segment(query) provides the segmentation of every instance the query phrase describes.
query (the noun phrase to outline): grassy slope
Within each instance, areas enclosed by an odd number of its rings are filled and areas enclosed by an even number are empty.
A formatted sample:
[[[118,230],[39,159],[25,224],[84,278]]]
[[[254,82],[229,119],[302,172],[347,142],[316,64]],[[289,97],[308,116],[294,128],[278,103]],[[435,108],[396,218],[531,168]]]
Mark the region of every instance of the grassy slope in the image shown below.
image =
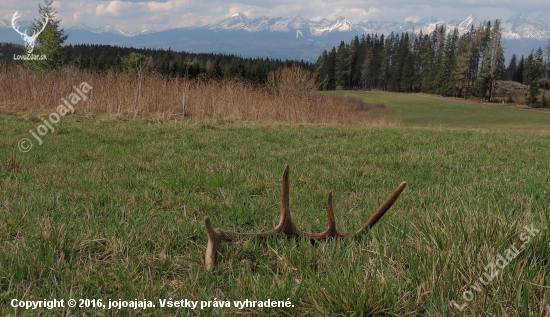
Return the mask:
[[[451,99],[419,94],[409,94],[391,93],[379,91],[369,91],[367,92],[333,92],[329,94],[343,95],[352,94],[364,98],[367,103],[383,103],[396,110],[396,114],[402,119],[405,125],[412,126],[434,126],[468,128],[487,128],[533,130],[550,130],[550,113],[527,109],[521,109],[491,105],[483,105],[458,99]]]
[[[484,272],[484,267],[518,239],[524,225],[532,224],[541,231],[505,269],[464,309],[468,316],[477,313],[501,315],[549,315],[550,255],[549,246],[550,168],[548,163],[550,138],[548,134],[404,128],[374,128],[248,123],[215,123],[211,124],[134,122],[72,117],[58,124],[56,134],[44,136],[44,144],[25,154],[18,153],[18,166],[3,166],[0,170],[0,315],[15,313],[9,306],[10,298],[58,298],[149,299],[168,298],[201,300],[290,299],[296,307],[288,309],[248,309],[249,314],[325,315],[329,313],[389,314],[450,315],[459,311],[449,305],[450,299],[462,303],[462,292]],[[321,232],[326,226],[325,204],[328,191],[333,191],[338,228],[343,231],[356,230],[403,179],[410,184],[386,217],[366,236],[315,246],[277,238],[262,242],[253,241],[222,245],[217,269],[212,275],[202,270],[206,237],[202,225],[203,216],[210,215],[215,226],[249,232],[271,229],[277,223],[281,173],[285,164],[291,164],[291,206],[296,224],[302,230]],[[0,114],[0,163],[5,163],[17,141],[40,122]],[[145,311],[153,316],[187,311],[159,308]],[[79,313],[111,315],[118,312],[87,309]],[[234,314],[236,310],[220,309],[219,314]],[[131,316],[144,311],[123,310]],[[200,314],[214,313],[213,308]],[[43,313],[61,314],[60,310]]]

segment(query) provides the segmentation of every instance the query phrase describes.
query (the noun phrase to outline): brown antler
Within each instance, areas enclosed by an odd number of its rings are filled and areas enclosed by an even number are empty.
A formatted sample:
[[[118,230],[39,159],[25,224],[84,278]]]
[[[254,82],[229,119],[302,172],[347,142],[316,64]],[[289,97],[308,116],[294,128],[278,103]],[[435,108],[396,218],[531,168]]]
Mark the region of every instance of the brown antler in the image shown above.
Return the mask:
[[[232,241],[244,238],[272,236],[279,233],[283,233],[288,237],[306,236],[312,241],[321,240],[325,240],[336,237],[341,238],[348,236],[362,233],[368,228],[372,228],[392,206],[406,186],[406,182],[402,182],[394,191],[390,196],[367,221],[363,227],[356,232],[351,232],[341,233],[337,231],[332,202],[332,192],[329,193],[327,208],[328,222],[328,227],[324,232],[316,234],[314,233],[303,233],[298,230],[293,223],[291,218],[289,200],[289,166],[286,166],[283,175],[281,202],[281,216],[279,224],[273,230],[255,234],[234,232],[223,229],[215,229],[212,225],[210,218],[206,215],[205,220],[205,226],[208,237],[208,243],[205,256],[205,268],[209,271],[213,270],[215,266],[215,258],[217,250],[222,241]]]

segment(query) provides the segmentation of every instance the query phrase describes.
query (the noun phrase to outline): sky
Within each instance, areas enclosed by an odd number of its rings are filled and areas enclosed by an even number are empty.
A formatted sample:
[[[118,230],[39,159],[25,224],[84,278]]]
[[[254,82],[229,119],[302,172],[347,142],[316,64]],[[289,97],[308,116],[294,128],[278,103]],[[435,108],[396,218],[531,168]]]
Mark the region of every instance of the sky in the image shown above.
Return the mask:
[[[342,16],[355,23],[363,21],[392,21],[403,22],[407,20],[414,21],[432,16],[447,22],[454,19],[463,20],[473,14],[480,20],[506,19],[516,14],[521,13],[537,18],[550,25],[550,1],[532,0],[419,0],[415,1],[403,0],[365,1],[346,0],[342,1],[280,0],[253,1],[249,0],[235,2],[212,0],[197,1],[189,0],[163,0],[155,1],[135,0],[117,1],[95,0],[62,0],[52,2],[56,8],[63,27],[68,27],[79,24],[84,24],[92,27],[115,26],[125,31],[133,32],[146,29],[159,31],[166,29],[211,24],[239,12],[253,18],[262,16],[275,17],[294,17],[299,15],[306,19],[317,20],[324,18],[332,19]],[[14,11],[19,11],[22,20],[30,20],[36,17],[39,4],[43,4],[43,0],[1,0],[0,11],[0,19],[11,21]]]

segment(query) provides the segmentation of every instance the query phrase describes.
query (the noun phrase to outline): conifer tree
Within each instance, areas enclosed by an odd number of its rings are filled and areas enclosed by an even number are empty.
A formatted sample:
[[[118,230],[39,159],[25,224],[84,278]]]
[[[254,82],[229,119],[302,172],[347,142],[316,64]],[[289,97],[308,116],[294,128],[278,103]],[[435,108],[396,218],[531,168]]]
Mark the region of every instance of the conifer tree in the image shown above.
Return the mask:
[[[445,56],[445,37],[446,31],[445,27],[442,25],[437,27],[432,34],[432,38],[433,46],[435,50],[434,55],[433,67],[431,71],[429,80],[431,87],[429,93],[441,94],[442,77],[444,72],[445,62],[444,58]]]
[[[419,63],[418,71],[421,79],[421,91],[426,93],[430,93],[432,88],[432,81],[430,76],[433,72],[434,66],[433,62],[435,53],[430,37],[426,34],[424,37],[420,46],[420,50],[418,58],[420,62]]]
[[[414,39],[410,39],[406,32],[402,50],[407,55],[401,59],[404,63],[402,72],[401,87],[402,91],[409,92],[414,92],[414,81],[415,73],[414,75],[415,68],[414,70],[415,64],[415,58]]]
[[[489,81],[488,87],[489,89],[489,101],[493,100],[492,99],[493,93],[493,87],[495,82],[500,79],[505,68],[504,63],[505,63],[504,56],[504,49],[502,48],[501,41],[502,34],[501,33],[500,20],[496,20],[494,25],[491,31],[490,38],[488,45],[488,55],[489,62],[487,67],[489,74],[488,73]]]
[[[345,89],[347,86],[349,78],[351,74],[350,63],[350,57],[348,45],[342,40],[338,48],[337,52],[335,68],[336,89]]]
[[[223,75],[223,70],[222,68],[218,57],[216,57],[213,63],[212,77],[217,78],[222,78],[224,74]]]
[[[389,77],[391,57],[391,45],[393,37],[393,32],[389,38],[385,39],[385,41],[380,44],[384,46],[380,56],[380,66],[378,74],[379,74],[379,88],[385,91],[387,90],[388,81]]]
[[[543,88],[542,103],[542,107],[549,107],[549,105],[547,101],[546,100],[546,91],[550,84],[550,39],[548,40],[548,44],[546,47],[546,56],[547,58],[543,66]]]
[[[525,66],[525,60],[523,55],[522,55],[518,63],[518,64],[513,80],[520,83],[524,83],[523,76],[523,74]]]
[[[526,94],[526,102],[528,106],[535,108],[542,107],[538,100],[538,97],[540,93],[540,89],[539,82],[541,78],[542,70],[542,50],[543,49],[539,48],[536,53],[531,53],[528,57],[525,63],[525,67],[523,75],[524,80],[524,84],[528,86]]]
[[[50,70],[59,68],[66,64],[69,58],[67,50],[62,45],[69,36],[64,34],[64,29],[60,27],[60,20],[56,19],[57,12],[53,5],[53,0],[44,0],[44,5],[40,5],[38,10],[39,16],[33,23],[31,27],[32,31],[38,31],[42,29],[45,17],[48,17],[48,22],[43,31],[38,37],[36,43],[36,47],[33,52],[34,54],[47,57],[45,60],[39,60],[25,61],[26,66],[36,71]]]
[[[483,26],[478,30],[476,38],[476,45],[479,49],[478,53],[476,57],[477,61],[476,73],[475,78],[473,90],[475,95],[483,101],[490,98],[489,92],[491,83],[490,78],[491,59],[490,56],[489,44],[491,36],[491,25],[489,21],[486,26]]]
[[[372,76],[373,76],[372,72],[374,56],[374,51],[373,42],[371,36],[367,35],[364,46],[364,55],[361,66],[361,85],[363,89],[370,89],[372,84]]]
[[[360,72],[360,68],[356,66],[358,65],[359,52],[360,44],[358,36],[356,35],[349,46],[349,52],[347,61],[347,65],[349,69],[349,74],[348,81],[347,85],[348,89],[352,89],[358,86],[359,82],[359,78],[361,77]]]
[[[506,70],[504,79],[510,81],[514,80],[515,74],[517,70],[517,58],[516,54],[513,54],[511,58],[508,66]]]
[[[443,62],[440,68],[438,79],[440,82],[439,94],[446,96],[450,96],[454,94],[455,88],[455,78],[454,74],[456,70],[457,66],[456,48],[458,43],[458,29],[455,28],[452,35],[447,36],[444,52]]]
[[[461,96],[466,99],[468,97],[469,91],[468,90],[471,77],[470,78],[471,73],[472,47],[473,43],[471,33],[469,32],[460,38],[457,49],[456,69],[454,75],[454,79],[456,86],[455,96]]]

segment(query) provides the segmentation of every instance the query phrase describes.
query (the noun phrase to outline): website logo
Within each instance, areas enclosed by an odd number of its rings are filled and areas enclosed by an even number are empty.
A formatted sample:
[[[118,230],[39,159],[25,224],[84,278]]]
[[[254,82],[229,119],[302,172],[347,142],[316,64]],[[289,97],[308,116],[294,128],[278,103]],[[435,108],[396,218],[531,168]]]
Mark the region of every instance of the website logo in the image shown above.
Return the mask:
[[[43,23],[42,29],[41,30],[37,32],[36,30],[34,31],[32,36],[27,35],[27,29],[23,32],[19,31],[19,26],[16,25],[16,21],[20,16],[18,15],[18,11],[16,11],[16,12],[13,16],[11,22],[12,27],[17,33],[21,35],[22,39],[25,41],[25,45],[27,52],[27,54],[31,54],[33,52],[37,38],[44,30],[49,20],[48,16],[44,16],[45,20]]]

